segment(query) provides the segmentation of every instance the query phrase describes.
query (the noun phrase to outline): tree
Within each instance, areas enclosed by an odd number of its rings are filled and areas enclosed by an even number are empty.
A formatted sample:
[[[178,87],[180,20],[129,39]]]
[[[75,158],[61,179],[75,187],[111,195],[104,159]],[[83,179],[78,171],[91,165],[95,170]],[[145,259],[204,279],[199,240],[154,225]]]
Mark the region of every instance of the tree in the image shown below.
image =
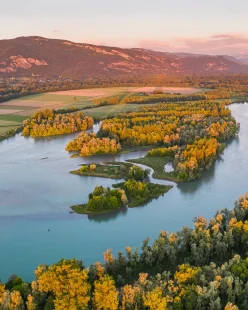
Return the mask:
[[[144,294],[143,297],[144,305],[148,307],[152,310],[163,310],[167,309],[166,305],[167,305],[166,299],[167,298],[163,297],[162,290],[161,288],[157,287],[156,288]]]
[[[60,310],[69,309],[73,310],[82,309],[86,308],[90,299],[89,294],[90,286],[88,282],[88,271],[83,268],[81,263],[75,260],[62,260],[57,264],[53,265],[48,268],[48,270],[43,273],[38,277],[38,283],[40,292],[52,293],[54,296],[54,305],[56,310]]]
[[[112,310],[116,310],[118,307],[118,293],[115,287],[115,283],[113,279],[108,275],[103,275],[100,279],[95,281],[94,284],[93,302],[95,309]]]

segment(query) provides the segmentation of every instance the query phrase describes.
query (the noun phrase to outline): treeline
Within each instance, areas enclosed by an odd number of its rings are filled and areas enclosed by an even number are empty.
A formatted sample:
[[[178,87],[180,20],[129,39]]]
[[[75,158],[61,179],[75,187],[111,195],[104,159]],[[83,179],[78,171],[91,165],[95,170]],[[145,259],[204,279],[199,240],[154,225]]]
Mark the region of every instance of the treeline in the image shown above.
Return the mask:
[[[143,104],[148,103],[146,104],[157,103],[179,102],[188,101],[195,101],[212,99],[229,99],[230,97],[230,93],[226,92],[213,91],[208,94],[208,92],[204,93],[197,93],[184,95],[180,94],[156,94],[146,95],[148,94],[141,95],[137,95],[129,96],[123,99],[122,102],[124,104],[140,103]]]
[[[213,89],[226,92],[230,92],[231,95],[239,95],[243,96],[248,94],[248,75],[238,75],[203,76],[199,75],[175,76],[153,75],[148,75],[140,77],[138,76],[128,76],[111,78],[105,77],[86,78],[81,80],[75,79],[60,79],[59,77],[42,79],[38,78],[34,78],[30,80],[18,79],[8,79],[6,78],[0,86],[0,102],[6,101],[23,96],[40,93],[87,88],[130,86],[148,86],[152,85],[174,87],[195,87]]]
[[[82,110],[82,108],[77,108],[73,106],[69,108],[67,108],[54,110],[52,111],[56,114],[63,114],[76,112],[80,110]]]
[[[80,156],[87,156],[105,154],[114,154],[118,153],[121,149],[121,144],[117,143],[116,139],[104,138],[98,138],[96,133],[92,133],[82,132],[79,135],[67,144],[66,149],[68,151],[80,151]]]
[[[81,261],[73,260],[62,260],[52,266],[40,265],[35,272],[36,279],[31,283],[24,282],[20,277],[13,275],[6,284],[0,284],[0,305],[2,309],[55,310],[73,309],[136,310],[142,309],[163,310],[215,309],[224,310],[246,310],[248,306],[247,286],[248,282],[248,260],[247,256],[248,244],[248,194],[235,202],[234,210],[223,209],[217,212],[215,217],[208,221],[202,217],[194,218],[194,229],[185,227],[177,233],[169,233],[162,230],[153,244],[149,244],[149,237],[144,241],[140,251],[127,246],[125,254],[119,253],[115,258],[109,249],[104,254],[105,264],[97,262],[86,269]]]
[[[121,97],[119,96],[111,96],[111,97],[96,99],[93,100],[94,104],[98,106],[109,105],[115,105],[120,103]]]
[[[24,136],[30,136],[34,137],[47,136],[59,135],[71,133],[76,132],[81,130],[85,130],[92,127],[94,122],[92,118],[84,115],[80,112],[76,114],[58,114],[54,110],[48,109],[36,112],[30,119],[23,121],[23,126],[24,126],[22,134]]]

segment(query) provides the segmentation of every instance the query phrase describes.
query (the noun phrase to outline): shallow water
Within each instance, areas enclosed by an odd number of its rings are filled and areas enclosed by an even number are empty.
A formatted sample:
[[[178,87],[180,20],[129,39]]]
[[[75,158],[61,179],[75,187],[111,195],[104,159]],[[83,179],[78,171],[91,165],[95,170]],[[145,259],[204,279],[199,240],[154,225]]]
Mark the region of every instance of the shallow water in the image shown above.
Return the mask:
[[[173,172],[174,170],[173,163],[172,162],[168,162],[164,167],[164,171],[167,172]]]
[[[114,252],[123,251],[127,245],[134,247],[140,247],[144,239],[149,236],[152,240],[157,237],[161,229],[175,231],[186,225],[192,226],[192,220],[195,216],[202,215],[208,218],[212,217],[217,210],[225,207],[232,208],[234,200],[248,191],[248,104],[231,105],[233,115],[241,124],[241,130],[239,136],[229,143],[221,160],[217,161],[214,168],[203,174],[202,178],[197,181],[177,185],[162,197],[149,203],[145,206],[132,209],[124,209],[119,212],[97,216],[70,214],[70,205],[86,202],[88,195],[96,185],[110,186],[119,180],[114,180],[72,175],[68,172],[75,169],[82,163],[99,162],[136,158],[146,155],[143,151],[123,155],[93,157],[85,159],[81,158],[69,158],[68,152],[64,151],[65,146],[76,134],[52,138],[33,139],[16,136],[0,143],[0,242],[1,246],[0,265],[0,277],[4,282],[12,273],[16,273],[28,280],[33,279],[33,270],[40,264],[51,264],[62,258],[74,258],[82,259],[86,265],[102,259],[102,254],[107,248],[111,248]],[[156,179],[157,184],[163,182]]]

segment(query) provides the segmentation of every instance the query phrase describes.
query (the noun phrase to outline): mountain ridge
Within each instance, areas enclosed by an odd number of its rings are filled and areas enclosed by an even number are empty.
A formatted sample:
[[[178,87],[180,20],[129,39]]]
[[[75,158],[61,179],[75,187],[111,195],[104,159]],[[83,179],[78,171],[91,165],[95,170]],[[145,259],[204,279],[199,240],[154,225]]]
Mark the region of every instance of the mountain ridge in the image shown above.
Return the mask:
[[[233,56],[223,55],[209,55],[185,53],[174,53],[155,51],[147,49],[137,48],[123,48],[83,43],[76,43],[68,40],[54,39],[50,39],[37,36],[31,36],[29,37],[22,37],[0,40],[0,75],[7,76],[23,76],[27,77],[36,76],[47,77],[56,76],[72,78],[109,77],[116,77],[128,75],[136,76],[160,74],[168,75],[209,74],[213,74],[248,73],[248,65],[242,61]]]

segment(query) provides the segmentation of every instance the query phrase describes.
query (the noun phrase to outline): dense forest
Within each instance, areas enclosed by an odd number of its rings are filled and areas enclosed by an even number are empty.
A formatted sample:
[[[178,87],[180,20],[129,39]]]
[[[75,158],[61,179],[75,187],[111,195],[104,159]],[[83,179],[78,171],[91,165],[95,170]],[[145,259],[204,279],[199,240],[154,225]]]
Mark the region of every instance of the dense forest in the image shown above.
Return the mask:
[[[174,172],[174,181],[189,181],[200,177],[201,171],[209,169],[223,151],[225,147],[224,141],[227,141],[235,136],[238,132],[240,126],[232,116],[230,110],[223,101],[209,100],[201,100],[199,101],[193,101],[173,103],[162,103],[154,105],[146,105],[133,112],[122,113],[117,116],[104,119],[101,123],[100,129],[98,133],[92,133],[82,132],[75,138],[67,144],[66,150],[71,151],[80,151],[79,156],[86,156],[102,154],[115,154],[121,151],[122,147],[131,147],[152,146],[156,148],[148,152],[147,157],[169,157],[173,160]]]
[[[66,147],[66,150],[71,151],[80,151],[80,156],[100,155],[101,154],[114,154],[118,153],[121,149],[121,144],[117,143],[116,139],[104,138],[98,138],[96,133],[93,133],[81,132],[78,136],[68,143]]]
[[[93,126],[93,120],[91,117],[85,116],[79,111],[75,116],[73,113],[69,114],[61,114],[55,113],[55,111],[50,109],[47,109],[36,112],[30,119],[25,120],[23,123],[24,126],[22,134],[24,136],[40,137],[41,136],[50,136],[66,134],[76,132],[82,130],[86,130]]]
[[[73,259],[69,260],[63,259],[52,266],[40,265],[35,272],[35,280],[31,283],[27,283],[16,275],[12,275],[6,284],[0,284],[0,309],[9,309],[48,310],[52,309],[63,310],[95,309],[114,310],[121,309],[184,310],[205,309],[246,310],[248,306],[247,284],[248,280],[248,260],[247,255],[248,245],[248,194],[236,201],[233,210],[224,209],[217,212],[215,217],[208,221],[201,216],[194,219],[194,229],[185,227],[177,233],[170,233],[162,230],[157,238],[151,245],[148,238],[144,241],[140,250],[127,247],[125,253],[119,253],[115,258],[109,248],[104,254],[105,263],[96,262],[87,269],[81,261]]]
[[[234,136],[238,128],[235,119],[231,116],[231,112],[222,101],[214,101],[204,100],[206,101],[170,103],[144,106],[136,111],[127,113],[123,113],[113,118],[107,119],[102,122],[99,134],[100,136],[114,138],[124,145],[134,146],[141,145],[160,145],[171,146],[176,144],[181,145],[193,143],[196,138],[213,137],[217,137],[218,141],[223,141]]]

